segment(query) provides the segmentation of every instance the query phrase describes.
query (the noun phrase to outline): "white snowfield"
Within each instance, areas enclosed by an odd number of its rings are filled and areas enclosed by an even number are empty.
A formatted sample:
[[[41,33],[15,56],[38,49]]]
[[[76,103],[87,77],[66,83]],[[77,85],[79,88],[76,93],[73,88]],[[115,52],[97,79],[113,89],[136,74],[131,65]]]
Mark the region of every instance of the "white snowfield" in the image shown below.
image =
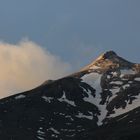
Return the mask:
[[[92,96],[90,91],[88,92],[86,93],[88,93],[88,97],[86,97],[83,99],[87,102],[89,102],[97,106],[100,111],[100,115],[98,117],[98,125],[102,125],[102,122],[104,118],[105,118],[107,114],[106,105],[102,105],[100,104],[101,98],[101,94],[100,94],[102,91],[101,84],[100,86],[101,80],[102,75],[95,72],[92,73],[88,74],[87,74],[82,77],[83,82],[87,83],[88,84],[95,89],[96,89],[96,93],[94,94],[96,94],[95,98]]]
[[[102,121],[106,118],[111,118],[116,117],[120,115],[128,112],[134,109],[139,106],[140,106],[140,93],[138,96],[134,96],[137,98],[132,102],[134,103],[130,104],[126,101],[127,103],[126,108],[117,108],[119,109],[114,108],[115,113],[108,116],[107,117],[108,110],[106,108],[107,104],[106,103],[103,105],[100,104],[101,98],[101,94],[100,94],[102,91],[101,82],[102,74],[100,74],[96,72],[92,72],[88,74],[86,74],[81,78],[82,80],[82,82],[84,82],[91,86],[92,87],[96,90],[95,94],[96,96],[94,97],[92,96],[91,91],[86,91],[88,95],[88,97],[84,97],[84,101],[91,103],[97,106],[100,111],[100,115],[98,115],[98,124],[99,126],[102,125]],[[110,84],[114,84],[118,86],[116,86],[110,90],[112,94],[112,95],[108,100],[108,102],[112,101],[116,96],[117,98],[117,94],[120,90],[120,88],[124,89],[124,90],[130,87],[130,83],[128,80],[128,83],[124,84],[122,83],[124,82],[117,80],[119,81],[114,81],[110,82]],[[119,71],[121,72],[120,77],[124,76],[125,75],[129,75],[136,74],[136,72],[130,69],[123,69]],[[90,119],[92,117],[90,116],[85,116],[81,114],[79,114],[79,117],[86,117]],[[140,81],[140,78],[135,78],[135,80]],[[117,73],[115,72],[114,73],[117,77]],[[109,77],[109,76],[110,75],[106,76]],[[94,66],[93,67],[94,69]],[[132,84],[132,81],[131,82]]]

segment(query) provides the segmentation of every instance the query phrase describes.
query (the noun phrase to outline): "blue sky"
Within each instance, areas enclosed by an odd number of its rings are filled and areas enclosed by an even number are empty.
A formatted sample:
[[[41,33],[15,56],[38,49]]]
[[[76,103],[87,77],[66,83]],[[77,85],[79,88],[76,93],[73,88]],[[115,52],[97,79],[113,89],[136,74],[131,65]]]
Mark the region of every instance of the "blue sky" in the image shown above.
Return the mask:
[[[73,65],[73,69],[78,69],[83,66],[89,63],[101,53],[108,50],[114,50],[120,55],[132,61],[136,62],[140,62],[140,7],[140,0],[10,0],[0,0],[0,40],[10,43],[16,43],[23,39],[23,38],[27,38],[32,41],[44,47],[48,50],[55,55],[59,56],[65,61]]]

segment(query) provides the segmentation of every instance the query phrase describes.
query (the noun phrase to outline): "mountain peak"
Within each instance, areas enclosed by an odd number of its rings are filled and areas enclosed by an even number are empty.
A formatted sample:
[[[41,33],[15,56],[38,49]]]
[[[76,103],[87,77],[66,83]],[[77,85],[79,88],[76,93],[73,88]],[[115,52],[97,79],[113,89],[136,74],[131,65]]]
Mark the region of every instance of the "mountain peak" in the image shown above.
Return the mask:
[[[90,64],[83,69],[81,70],[94,69],[98,69],[96,68],[101,69],[106,69],[107,67],[107,70],[110,66],[121,67],[131,68],[132,67],[134,63],[132,63],[117,55],[117,53],[115,53],[115,52],[111,50],[112,51],[108,51],[102,54]]]
[[[102,57],[105,59],[109,59],[113,57],[117,57],[117,54],[113,51],[108,51],[104,53],[103,53]]]
[[[118,56],[115,52],[111,50],[112,51],[108,51],[100,55],[94,62],[97,61],[101,60],[110,59],[110,60],[116,58],[118,58]]]

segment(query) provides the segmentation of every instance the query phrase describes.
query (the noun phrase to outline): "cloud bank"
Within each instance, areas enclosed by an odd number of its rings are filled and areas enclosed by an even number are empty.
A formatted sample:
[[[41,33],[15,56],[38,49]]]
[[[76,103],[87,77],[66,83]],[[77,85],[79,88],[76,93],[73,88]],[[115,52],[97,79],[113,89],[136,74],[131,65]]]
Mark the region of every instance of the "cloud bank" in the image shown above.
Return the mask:
[[[52,55],[51,53],[46,50],[35,43],[30,41],[22,41],[15,45],[1,42],[0,43],[0,98],[1,98],[20,92],[31,89],[41,84],[45,81],[49,79],[56,79],[61,77],[64,76],[70,72],[70,66],[69,64],[64,62],[57,56]]]

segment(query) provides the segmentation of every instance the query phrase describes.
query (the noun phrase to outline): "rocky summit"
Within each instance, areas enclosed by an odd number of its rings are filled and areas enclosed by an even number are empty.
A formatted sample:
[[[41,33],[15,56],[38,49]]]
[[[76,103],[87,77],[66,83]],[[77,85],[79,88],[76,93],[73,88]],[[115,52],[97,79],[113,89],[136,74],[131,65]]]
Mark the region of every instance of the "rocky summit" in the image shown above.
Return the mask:
[[[140,140],[140,64],[133,63],[126,60],[119,56],[114,51],[110,51],[103,54],[89,65],[80,70],[80,71],[66,77],[56,80],[48,80],[38,87],[29,91],[14,95],[0,100],[0,140],[80,140]]]

